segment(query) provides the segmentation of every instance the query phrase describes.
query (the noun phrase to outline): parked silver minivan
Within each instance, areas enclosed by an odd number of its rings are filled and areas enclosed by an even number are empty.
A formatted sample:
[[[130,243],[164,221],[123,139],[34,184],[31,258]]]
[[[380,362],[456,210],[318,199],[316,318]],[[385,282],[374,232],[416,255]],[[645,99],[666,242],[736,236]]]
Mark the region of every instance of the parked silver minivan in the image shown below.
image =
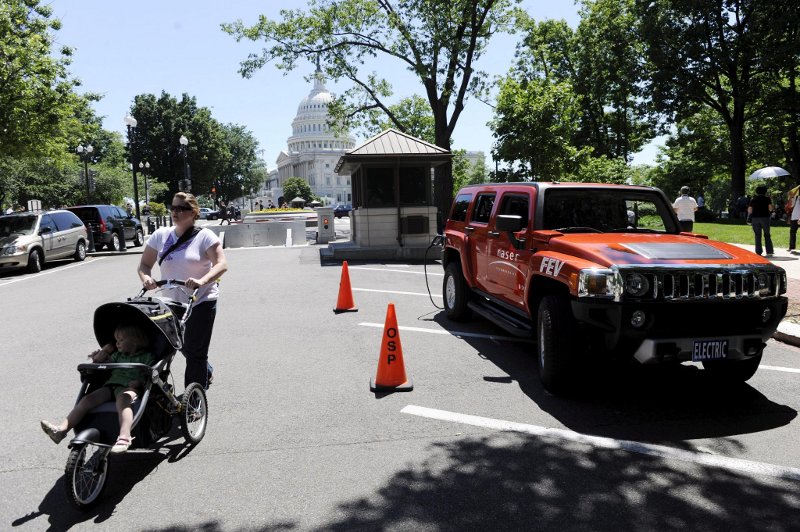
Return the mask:
[[[45,261],[70,257],[77,261],[82,261],[86,258],[87,233],[84,224],[74,213],[64,210],[54,210],[40,213],[24,212],[0,216],[0,272],[13,269],[24,268],[33,273],[40,271]]]

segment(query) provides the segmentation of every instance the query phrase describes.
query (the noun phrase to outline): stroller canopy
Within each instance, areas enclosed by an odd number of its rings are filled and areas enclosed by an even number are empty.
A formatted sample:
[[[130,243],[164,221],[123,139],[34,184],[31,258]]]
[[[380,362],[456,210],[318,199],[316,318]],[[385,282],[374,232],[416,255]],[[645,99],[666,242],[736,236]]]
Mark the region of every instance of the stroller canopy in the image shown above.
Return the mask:
[[[100,346],[115,342],[114,331],[120,324],[128,324],[140,327],[148,334],[153,352],[159,359],[171,352],[182,347],[182,333],[178,318],[169,306],[159,299],[147,297],[148,298],[134,298],[124,302],[106,303],[97,308],[94,314],[94,333]]]

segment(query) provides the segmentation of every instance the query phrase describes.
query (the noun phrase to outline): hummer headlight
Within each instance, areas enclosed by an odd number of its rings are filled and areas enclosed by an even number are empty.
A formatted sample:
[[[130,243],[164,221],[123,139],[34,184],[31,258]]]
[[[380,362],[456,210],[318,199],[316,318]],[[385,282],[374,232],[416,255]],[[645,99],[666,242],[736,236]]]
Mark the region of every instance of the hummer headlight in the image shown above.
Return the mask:
[[[650,289],[650,283],[646,276],[639,273],[631,273],[626,276],[625,281],[625,292],[629,295],[635,297],[641,297],[648,293]]]
[[[578,287],[578,297],[605,297],[618,299],[620,294],[619,286],[616,273],[610,270],[592,269],[584,269],[579,272]]]

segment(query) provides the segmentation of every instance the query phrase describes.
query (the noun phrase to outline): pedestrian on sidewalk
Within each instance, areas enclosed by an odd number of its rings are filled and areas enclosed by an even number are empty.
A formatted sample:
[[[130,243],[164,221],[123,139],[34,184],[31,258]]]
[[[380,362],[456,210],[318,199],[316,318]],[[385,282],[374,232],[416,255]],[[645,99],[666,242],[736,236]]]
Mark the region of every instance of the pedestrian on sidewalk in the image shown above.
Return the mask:
[[[773,209],[772,199],[766,195],[767,191],[767,186],[761,185],[756,188],[756,194],[751,200],[747,210],[749,219],[750,219],[755,238],[755,251],[758,255],[762,255],[762,232],[763,232],[767,256],[773,256],[774,250],[770,232],[770,215]]]
[[[800,221],[800,201],[797,200],[800,198],[800,187],[795,187],[789,191],[789,198],[787,206],[791,204],[791,211],[789,211],[790,224],[789,247],[787,251],[794,252],[796,248],[796,237],[798,229],[798,224]]]
[[[227,206],[224,201],[220,201],[219,206],[219,215],[221,220],[219,225],[223,225],[227,221],[230,226],[229,211]]]
[[[673,208],[677,215],[680,223],[680,228],[682,232],[692,232],[695,219],[695,213],[698,209],[698,205],[695,199],[689,196],[689,186],[684,186],[680,188],[681,195],[673,202]]]

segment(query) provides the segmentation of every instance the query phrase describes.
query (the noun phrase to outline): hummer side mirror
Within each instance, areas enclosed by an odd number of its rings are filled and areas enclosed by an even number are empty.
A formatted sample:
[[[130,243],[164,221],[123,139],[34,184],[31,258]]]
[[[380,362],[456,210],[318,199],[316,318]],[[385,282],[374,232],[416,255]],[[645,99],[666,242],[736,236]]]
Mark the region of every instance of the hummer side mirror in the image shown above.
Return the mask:
[[[525,238],[517,238],[515,233],[523,229],[522,217],[519,215],[496,215],[495,228],[498,231],[507,232],[510,241],[515,248],[518,249],[522,248],[525,242]]]

